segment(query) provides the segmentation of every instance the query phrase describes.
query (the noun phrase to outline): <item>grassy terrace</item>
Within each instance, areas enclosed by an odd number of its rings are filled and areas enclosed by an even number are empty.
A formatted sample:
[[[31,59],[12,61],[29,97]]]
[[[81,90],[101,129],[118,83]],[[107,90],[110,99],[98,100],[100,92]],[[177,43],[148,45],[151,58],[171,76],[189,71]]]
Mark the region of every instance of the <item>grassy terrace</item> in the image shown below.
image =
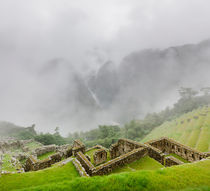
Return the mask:
[[[16,168],[14,167],[10,161],[11,161],[11,155],[9,154],[4,154],[2,168],[2,170],[13,172],[16,172]]]
[[[82,190],[89,191],[87,190],[102,191],[118,190],[125,191],[133,190],[154,191],[197,191],[206,191],[210,189],[210,160],[206,160],[192,163],[155,170],[144,170],[132,172],[128,172],[117,174],[113,174],[106,176],[99,176],[88,178],[78,177],[78,175],[72,164],[70,163],[62,167],[56,168],[50,168],[42,171],[19,174],[4,176],[0,177],[0,189],[5,191],[10,190],[18,189],[28,191],[28,190],[51,191],[78,191]]]
[[[160,164],[160,163],[153,159],[148,156],[146,156],[132,163],[128,164],[121,168],[116,169],[112,172],[115,173],[128,172],[132,172],[138,170],[156,170],[162,168],[164,168],[164,166]]]
[[[10,191],[16,189],[29,188],[34,186],[38,186],[48,184],[52,184],[64,181],[70,181],[80,176],[79,175],[77,171],[71,162],[63,166],[56,166],[39,171],[34,172],[30,172],[19,174],[2,175],[2,177],[0,177],[0,190],[3,191]]]
[[[185,163],[190,163],[190,162],[177,155],[173,153],[170,154],[165,156],[172,156]]]
[[[37,157],[39,160],[42,160],[47,158],[52,155],[56,153],[55,151],[51,151],[53,152],[49,152],[44,154]]]
[[[147,141],[162,137],[164,136],[175,139],[175,140],[192,148],[194,148],[202,152],[205,152],[210,151],[210,107],[207,109],[204,107],[185,114],[178,118],[174,120],[165,122],[160,126],[151,131],[141,142],[147,142]]]
[[[93,156],[95,151],[99,150],[101,149],[91,149],[91,150],[85,153],[85,155],[86,153],[89,157],[90,155],[91,163],[94,164],[94,161]],[[106,161],[107,163],[110,159],[110,154],[108,150],[107,153],[107,161]]]

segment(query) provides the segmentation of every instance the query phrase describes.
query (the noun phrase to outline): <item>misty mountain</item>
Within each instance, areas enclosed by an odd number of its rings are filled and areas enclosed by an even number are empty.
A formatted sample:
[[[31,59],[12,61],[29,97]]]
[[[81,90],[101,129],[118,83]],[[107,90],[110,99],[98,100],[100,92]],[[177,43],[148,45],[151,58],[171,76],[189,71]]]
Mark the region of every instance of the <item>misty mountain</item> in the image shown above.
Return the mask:
[[[197,44],[191,44],[163,49],[165,50],[153,49],[144,50],[137,52],[133,52],[125,57],[117,68],[113,67],[112,63],[108,62],[103,65],[96,74],[89,79],[88,83],[92,91],[98,99],[98,101],[110,115],[115,120],[122,122],[124,122],[133,118],[140,118],[148,112],[151,112],[162,109],[172,101],[177,98],[177,90],[182,86],[196,88],[200,88],[204,86],[209,86],[210,82],[209,72],[210,70],[210,39]]]
[[[9,122],[4,121],[0,121],[0,140],[1,138],[10,137],[14,137],[12,138],[16,137],[16,138],[22,134],[25,133],[30,133],[34,135],[36,135],[36,133],[34,129],[34,125],[33,125],[30,127],[22,127]]]
[[[54,59],[44,64],[37,65],[36,67],[28,65],[12,82],[15,83],[15,88],[6,90],[8,93],[6,97],[11,101],[6,104],[2,99],[2,108],[6,107],[8,112],[3,112],[1,118],[8,121],[12,121],[11,116],[20,119],[26,127],[28,123],[35,123],[38,131],[53,131],[57,125],[61,128],[61,133],[65,135],[73,130],[76,131],[92,129],[101,124],[122,124],[133,119],[141,119],[149,112],[157,112],[163,109],[167,106],[173,105],[178,99],[178,95],[177,90],[181,87],[191,87],[195,89],[200,89],[201,87],[210,86],[210,78],[209,74],[210,68],[210,39],[197,44],[191,44],[163,49],[150,49],[133,52],[123,58],[119,65],[110,60],[106,62],[98,69],[94,71],[85,73],[78,70],[73,63],[61,58]],[[21,115],[14,115],[14,113],[21,113]],[[22,80],[21,74],[25,75]]]

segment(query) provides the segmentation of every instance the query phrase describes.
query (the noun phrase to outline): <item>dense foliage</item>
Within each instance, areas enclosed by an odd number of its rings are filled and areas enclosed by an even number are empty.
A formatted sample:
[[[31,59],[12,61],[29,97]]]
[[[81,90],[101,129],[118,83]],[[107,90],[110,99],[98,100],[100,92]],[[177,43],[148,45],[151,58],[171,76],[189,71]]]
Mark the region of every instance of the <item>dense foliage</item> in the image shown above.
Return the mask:
[[[54,134],[46,133],[47,134],[42,133],[38,135],[35,136],[34,139],[39,142],[45,145],[55,144],[58,145],[62,145],[67,143],[65,139],[65,138],[62,137],[59,132],[59,128],[57,127],[56,126],[55,132]]]

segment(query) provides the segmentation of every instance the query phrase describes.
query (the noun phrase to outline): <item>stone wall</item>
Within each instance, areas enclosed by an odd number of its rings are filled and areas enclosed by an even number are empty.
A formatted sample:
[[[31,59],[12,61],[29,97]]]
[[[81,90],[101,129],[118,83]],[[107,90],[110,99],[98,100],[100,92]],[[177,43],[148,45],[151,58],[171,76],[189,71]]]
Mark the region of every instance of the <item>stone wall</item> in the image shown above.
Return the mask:
[[[62,160],[62,158],[60,154],[59,153],[55,153],[57,154],[54,154],[43,160],[39,160],[35,157],[34,156],[30,156],[26,161],[25,166],[24,164],[24,169],[26,172],[29,171],[35,171],[47,168],[51,166],[53,164],[58,162]]]
[[[166,154],[162,153],[162,151],[148,144],[147,146],[148,148],[148,156],[156,160],[163,165],[164,165],[164,159],[165,155]]]
[[[107,159],[107,154],[106,150],[102,149],[100,149],[96,151],[95,152],[93,156],[94,160],[94,164],[97,165],[98,165],[105,162]]]
[[[148,144],[154,147],[159,149],[160,150],[164,153],[169,153],[167,154],[173,153],[177,155],[190,162],[198,161],[206,157],[205,153],[200,152],[196,150],[181,144],[177,142],[172,139],[171,139],[164,137],[159,139],[147,142],[147,144]]]
[[[115,169],[121,167],[125,165],[133,162],[147,155],[148,153],[148,149],[146,148],[139,148],[132,150],[132,151],[122,155],[110,161],[95,168],[93,172],[92,173],[93,177],[95,175],[104,175],[110,173]]]
[[[106,148],[101,145],[96,145],[92,147],[87,149],[86,152],[87,152],[94,149],[102,149],[106,150]]]
[[[184,164],[183,162],[179,160],[172,156],[169,156],[165,158],[165,166],[168,167],[175,165],[179,165]]]
[[[92,173],[95,168],[93,165],[81,151],[77,152],[76,159],[77,157],[77,159],[81,164],[85,170],[89,175],[92,175]]]
[[[34,154],[35,155],[39,156],[49,152],[56,151],[57,148],[56,145],[52,144],[54,145],[49,145],[45,146],[35,149]]]
[[[76,159],[75,159],[71,162],[73,162],[73,164],[77,170],[79,172],[80,176],[86,177],[90,177],[89,176],[85,170],[82,166],[80,162]]]
[[[84,144],[79,140],[75,140],[73,144],[72,153],[73,156],[76,156],[77,154],[77,152],[81,151],[82,153],[86,153],[85,152],[86,149]]]
[[[62,160],[62,155],[61,157],[60,153],[56,153],[52,155],[48,158],[51,160],[51,164],[57,163],[58,162]]]
[[[129,152],[133,150],[138,148],[142,148],[146,146],[145,145],[138,143],[138,142],[127,139],[119,139],[118,142],[112,145],[111,144],[110,151],[110,158],[113,159],[119,156]]]
[[[9,150],[13,149],[17,149],[21,148],[21,150],[24,145],[23,142],[18,140],[19,141],[14,141],[10,142],[6,141],[1,141],[0,144],[0,151],[4,153]]]

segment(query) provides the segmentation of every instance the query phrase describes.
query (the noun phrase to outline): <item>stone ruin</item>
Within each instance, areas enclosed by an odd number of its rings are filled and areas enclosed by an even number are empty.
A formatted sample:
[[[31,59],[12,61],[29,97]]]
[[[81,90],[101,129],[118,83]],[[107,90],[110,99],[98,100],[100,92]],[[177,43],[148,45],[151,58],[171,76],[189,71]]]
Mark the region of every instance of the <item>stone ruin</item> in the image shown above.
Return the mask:
[[[98,146],[98,145],[87,150],[88,151],[92,149],[99,148],[99,150],[94,153],[94,163],[93,165],[86,155],[81,151],[75,152],[73,155],[77,157],[73,163],[81,176],[88,176],[103,175],[111,173],[115,169],[140,159],[145,156],[148,156],[154,159],[163,165],[167,167],[175,165],[180,165],[184,163],[176,158],[172,156],[166,156],[169,154],[173,153],[177,155],[190,162],[194,162],[209,157],[210,153],[203,153],[191,148],[181,144],[169,138],[164,137],[159,139],[150,141],[144,144],[139,143],[128,139],[119,139],[118,142],[112,145],[109,150],[111,160],[107,162],[107,153],[105,149],[102,149],[102,146]]]
[[[207,157],[207,154],[203,153],[189,147],[179,143],[176,141],[172,139],[166,138],[168,137],[164,137],[156,140],[152,140],[146,143],[158,149],[163,153],[170,154],[172,153],[177,155],[190,162],[198,161],[202,159]]]
[[[94,154],[93,159],[94,157],[94,164],[97,165],[98,165],[105,162],[107,159],[107,153],[105,149],[99,149],[101,150],[97,150]]]
[[[51,165],[56,163],[62,160],[62,158],[60,154],[59,153],[55,153],[57,154],[54,154],[43,160],[39,160],[35,157],[31,155],[27,160],[25,166],[24,165],[25,172],[31,171],[35,171],[47,168],[51,166]]]
[[[76,153],[80,151],[83,153],[85,153],[85,145],[79,140],[75,140],[73,144],[72,152],[73,156],[76,156]]]
[[[57,145],[49,145],[45,146],[35,149],[35,150],[31,156],[27,158],[24,168],[26,172],[29,171],[35,171],[50,167],[53,164],[61,161],[63,157],[64,158],[67,158],[73,156],[71,155],[75,156],[77,152],[81,152],[85,153],[85,145],[79,140],[75,140],[72,148],[70,145],[55,146]],[[38,160],[37,157],[46,153],[53,152],[51,151],[55,151],[56,153],[43,160]]]
[[[33,154],[33,155],[40,156],[46,153],[56,151],[56,147],[57,149],[56,145],[53,144],[53,145],[42,146],[42,147],[35,149],[34,153]]]

